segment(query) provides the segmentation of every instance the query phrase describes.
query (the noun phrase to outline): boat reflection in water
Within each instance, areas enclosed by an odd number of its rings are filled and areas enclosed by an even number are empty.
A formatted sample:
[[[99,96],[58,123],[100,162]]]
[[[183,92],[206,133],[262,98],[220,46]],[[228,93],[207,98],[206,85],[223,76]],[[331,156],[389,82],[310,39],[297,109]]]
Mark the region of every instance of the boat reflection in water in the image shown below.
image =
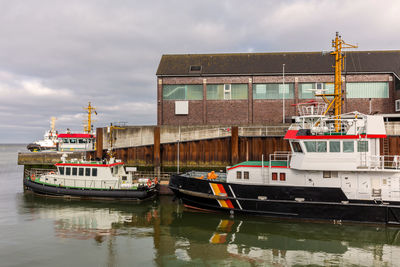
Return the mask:
[[[131,259],[139,259],[142,264],[168,266],[191,264],[255,265],[275,264],[284,266],[313,264],[314,265],[390,265],[400,261],[400,228],[365,225],[341,225],[286,221],[252,216],[248,217],[236,215],[232,217],[218,213],[200,213],[187,210],[169,197],[162,197],[157,201],[149,201],[137,204],[125,203],[71,201],[56,199],[48,199],[27,194],[24,198],[24,208],[29,209],[32,220],[52,220],[56,239],[95,240],[95,244],[99,245],[105,242],[108,251],[105,260],[110,264],[131,264],[122,255],[131,253]],[[139,254],[129,248],[143,246],[149,254]]]

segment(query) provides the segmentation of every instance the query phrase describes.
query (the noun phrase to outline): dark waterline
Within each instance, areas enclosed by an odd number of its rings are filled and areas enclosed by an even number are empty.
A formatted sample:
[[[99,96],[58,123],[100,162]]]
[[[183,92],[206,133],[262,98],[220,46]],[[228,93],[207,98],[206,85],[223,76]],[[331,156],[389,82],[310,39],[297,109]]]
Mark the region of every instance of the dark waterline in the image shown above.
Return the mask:
[[[251,216],[237,216],[231,217],[216,213],[202,213],[186,210],[171,197],[161,197],[157,200],[140,203],[125,203],[67,200],[41,197],[31,194],[24,194],[22,186],[23,166],[16,166],[17,152],[25,149],[25,145],[0,145],[0,266],[189,266],[193,265],[220,266],[302,266],[306,265],[329,266],[400,266],[400,228],[362,225],[338,225],[274,220]]]

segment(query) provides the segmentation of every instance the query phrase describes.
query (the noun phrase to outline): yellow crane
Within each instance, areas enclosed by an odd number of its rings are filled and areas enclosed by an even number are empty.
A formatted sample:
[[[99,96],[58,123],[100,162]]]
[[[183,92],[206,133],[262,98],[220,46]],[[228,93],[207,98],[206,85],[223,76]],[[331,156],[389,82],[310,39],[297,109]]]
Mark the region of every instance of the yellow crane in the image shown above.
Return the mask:
[[[344,67],[344,62],[345,56],[342,52],[342,49],[347,48],[356,48],[359,46],[348,44],[344,41],[337,31],[336,36],[334,40],[332,40],[332,46],[335,50],[329,53],[335,57],[335,64],[333,67],[335,71],[334,86],[334,94],[316,94],[316,96],[321,96],[328,105],[323,115],[326,115],[331,108],[333,107],[335,122],[335,132],[341,132],[341,117],[343,100],[342,97],[342,71]],[[334,97],[330,102],[327,98],[327,96],[332,96]]]
[[[95,107],[93,107],[91,106],[91,102],[89,102],[88,105],[88,107],[83,108],[86,110],[87,110],[88,117],[87,120],[87,125],[84,126],[84,132],[91,134],[93,129],[92,128],[92,121],[91,116],[93,112],[96,116],[97,114]]]

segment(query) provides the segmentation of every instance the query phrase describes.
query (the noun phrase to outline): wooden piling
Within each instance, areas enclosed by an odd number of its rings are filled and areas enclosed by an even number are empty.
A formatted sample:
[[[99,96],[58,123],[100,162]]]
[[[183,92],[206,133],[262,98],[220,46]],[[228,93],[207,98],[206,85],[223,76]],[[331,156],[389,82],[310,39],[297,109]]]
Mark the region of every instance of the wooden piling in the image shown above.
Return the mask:
[[[102,159],[103,155],[103,128],[96,128],[96,158],[98,158]]]
[[[239,163],[239,137],[238,126],[233,126],[231,132],[231,165],[233,165]]]

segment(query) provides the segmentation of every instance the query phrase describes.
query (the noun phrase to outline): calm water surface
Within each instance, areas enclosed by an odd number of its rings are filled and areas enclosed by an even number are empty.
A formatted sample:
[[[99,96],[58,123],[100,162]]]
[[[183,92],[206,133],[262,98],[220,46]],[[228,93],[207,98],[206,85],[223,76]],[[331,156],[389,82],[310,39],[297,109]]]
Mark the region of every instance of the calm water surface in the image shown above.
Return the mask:
[[[17,165],[17,151],[23,151],[24,145],[0,145],[0,266],[204,266],[302,266],[306,265],[321,266],[400,266],[400,228],[368,226],[362,225],[337,225],[273,220],[265,218],[249,216],[239,216],[231,217],[216,213],[205,214],[186,210],[170,197],[162,197],[154,201],[148,201],[140,204],[85,201],[73,201],[40,197],[30,194],[24,194],[22,184],[23,167]]]

